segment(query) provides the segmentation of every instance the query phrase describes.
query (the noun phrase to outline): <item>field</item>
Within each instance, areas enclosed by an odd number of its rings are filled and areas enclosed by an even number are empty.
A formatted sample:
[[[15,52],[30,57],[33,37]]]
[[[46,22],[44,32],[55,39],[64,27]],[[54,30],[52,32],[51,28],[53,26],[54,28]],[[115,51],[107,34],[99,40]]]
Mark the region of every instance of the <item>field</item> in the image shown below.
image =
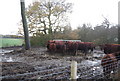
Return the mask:
[[[0,38],[0,47],[4,47],[15,46],[19,46],[23,44],[24,42],[24,40],[22,39],[9,38]]]

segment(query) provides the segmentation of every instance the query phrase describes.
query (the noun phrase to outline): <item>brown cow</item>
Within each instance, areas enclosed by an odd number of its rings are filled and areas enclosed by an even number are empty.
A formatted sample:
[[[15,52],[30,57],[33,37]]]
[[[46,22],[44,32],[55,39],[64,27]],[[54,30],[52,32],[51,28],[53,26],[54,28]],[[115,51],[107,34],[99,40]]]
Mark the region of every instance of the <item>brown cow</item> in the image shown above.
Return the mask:
[[[107,54],[108,54],[120,51],[119,47],[120,49],[120,44],[105,44],[104,47],[104,53]]]
[[[54,43],[50,43],[48,49],[48,51],[52,52],[56,52],[56,44]]]
[[[56,40],[49,40],[47,44],[47,47],[48,51],[53,52],[60,52],[65,53],[66,49],[66,46],[64,41],[58,40],[60,41]]]
[[[101,51],[103,51],[105,46],[105,45],[100,44],[102,45],[98,45]]]
[[[56,47],[56,51],[59,52],[65,53],[66,51],[66,45],[64,41],[55,41]]]
[[[94,51],[92,50],[95,48],[95,44],[91,42],[84,42],[87,46],[88,50]]]
[[[55,41],[51,40],[49,40],[47,44],[47,47],[48,51],[53,52],[57,51],[56,50],[56,48]]]
[[[103,68],[103,71],[104,75],[106,78],[110,78],[111,71],[115,72],[117,70],[118,64],[118,60],[120,60],[120,52],[115,52],[117,53],[106,54],[102,59],[101,64]]]
[[[78,50],[82,51],[81,52],[86,54],[88,50],[88,49],[85,43],[83,42],[79,42],[78,45]]]
[[[75,55],[77,54],[78,44],[77,42],[70,41],[66,41],[66,49],[67,53],[71,54],[71,52],[74,56]]]
[[[85,53],[86,55],[89,50],[91,50],[92,52],[95,47],[94,43],[90,42],[79,42],[78,45],[78,50],[81,50],[81,52]]]

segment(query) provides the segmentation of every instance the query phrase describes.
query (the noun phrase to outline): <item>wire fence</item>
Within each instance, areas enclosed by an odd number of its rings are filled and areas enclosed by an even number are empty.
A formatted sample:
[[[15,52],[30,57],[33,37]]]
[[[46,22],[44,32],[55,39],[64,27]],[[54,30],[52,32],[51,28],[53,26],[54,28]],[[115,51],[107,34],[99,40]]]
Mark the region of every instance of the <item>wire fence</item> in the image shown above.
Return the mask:
[[[119,59],[116,59],[117,57],[116,58],[112,57],[110,58],[101,59],[101,62],[96,64],[96,65],[85,66],[80,63],[77,64],[77,79],[107,79],[105,78],[110,79],[118,79],[120,76],[120,63]],[[7,79],[11,78],[15,79],[13,78],[21,78],[25,77],[27,78],[35,76],[40,76],[36,78],[43,79],[66,79],[70,80],[71,78],[71,69],[70,65],[68,66],[62,67],[58,67],[50,69],[46,69],[46,67],[44,67],[39,71],[32,72],[28,73],[21,74],[11,75],[1,76],[0,79],[2,79],[7,78]]]

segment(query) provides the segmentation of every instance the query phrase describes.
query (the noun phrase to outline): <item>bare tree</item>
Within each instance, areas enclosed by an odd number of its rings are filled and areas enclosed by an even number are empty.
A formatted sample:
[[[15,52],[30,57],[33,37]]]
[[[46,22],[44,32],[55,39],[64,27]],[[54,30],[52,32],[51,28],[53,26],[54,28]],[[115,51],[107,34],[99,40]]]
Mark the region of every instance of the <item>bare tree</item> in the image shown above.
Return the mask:
[[[29,6],[26,10],[26,12],[28,24],[30,34],[35,35],[37,34],[35,33],[50,34],[53,36],[53,34],[57,32],[58,31],[62,30],[68,23],[66,14],[69,13],[71,13],[72,4],[70,3],[66,3],[65,0],[40,0],[38,1],[37,1],[33,3],[30,5]]]

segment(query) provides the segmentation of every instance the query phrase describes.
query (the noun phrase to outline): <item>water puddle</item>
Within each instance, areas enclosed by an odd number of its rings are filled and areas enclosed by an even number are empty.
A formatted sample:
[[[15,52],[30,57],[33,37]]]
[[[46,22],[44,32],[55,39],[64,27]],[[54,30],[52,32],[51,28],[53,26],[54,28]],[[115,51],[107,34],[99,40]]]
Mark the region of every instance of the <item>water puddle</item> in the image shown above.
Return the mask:
[[[93,60],[95,61],[88,60],[84,60],[80,63],[83,65],[88,66],[93,66],[100,65],[101,64],[101,60]]]
[[[83,72],[79,73],[81,74],[77,76],[79,76],[79,78],[85,79],[83,78],[90,79],[95,79],[97,76],[97,78],[101,78],[103,73],[103,70],[101,66],[101,60],[96,60],[98,59],[91,61],[93,60],[85,60],[80,63],[81,65],[85,67],[83,70]]]
[[[13,58],[5,54],[8,53],[13,52],[13,50],[10,50],[0,49],[0,62],[14,62],[14,60],[12,59]]]
[[[13,61],[12,57],[2,57],[0,60],[0,62],[14,62],[14,59]]]
[[[13,52],[15,50],[10,50],[0,49],[0,54],[3,54]]]
[[[105,55],[103,51],[94,50],[93,53],[93,58],[101,58]]]

